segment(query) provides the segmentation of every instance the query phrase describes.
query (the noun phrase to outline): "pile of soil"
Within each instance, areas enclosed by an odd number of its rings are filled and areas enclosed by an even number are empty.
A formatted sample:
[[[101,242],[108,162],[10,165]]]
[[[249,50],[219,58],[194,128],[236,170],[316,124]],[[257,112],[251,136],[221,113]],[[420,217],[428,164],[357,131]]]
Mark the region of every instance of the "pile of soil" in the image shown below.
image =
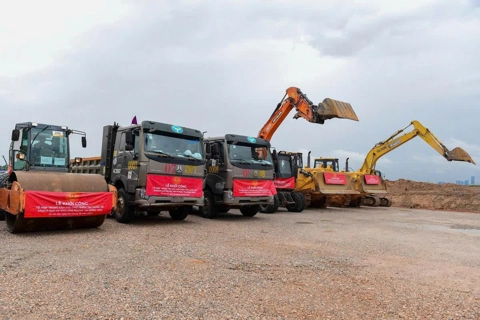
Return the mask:
[[[466,186],[453,184],[449,183],[440,185],[440,184],[413,181],[411,180],[400,179],[394,181],[386,180],[388,193],[387,197],[392,200],[392,206],[396,207],[419,208],[425,209],[446,210],[480,212],[480,186]]]

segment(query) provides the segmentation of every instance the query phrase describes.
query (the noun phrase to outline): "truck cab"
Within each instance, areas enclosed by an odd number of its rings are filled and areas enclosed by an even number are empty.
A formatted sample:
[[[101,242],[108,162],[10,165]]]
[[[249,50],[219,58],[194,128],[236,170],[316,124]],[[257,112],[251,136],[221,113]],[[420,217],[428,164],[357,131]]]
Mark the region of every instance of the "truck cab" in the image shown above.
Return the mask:
[[[183,220],[190,214],[193,206],[201,207],[204,203],[203,194],[203,188],[205,173],[205,159],[203,147],[203,134],[199,130],[153,121],[142,121],[141,124],[134,124],[130,126],[121,127],[117,124],[105,126],[101,154],[101,170],[107,181],[118,188],[118,204],[114,216],[118,222],[127,223],[139,212],[156,215],[163,211],[168,211],[173,220]]]
[[[207,159],[207,172],[204,192],[205,204],[200,210],[202,215],[207,218],[215,218],[218,213],[225,212],[232,208],[238,208],[244,216],[253,216],[257,214],[261,205],[268,205],[273,203],[276,192],[274,185],[274,165],[270,149],[270,143],[264,139],[234,134],[227,134],[223,136],[207,138],[204,141],[205,150]]]

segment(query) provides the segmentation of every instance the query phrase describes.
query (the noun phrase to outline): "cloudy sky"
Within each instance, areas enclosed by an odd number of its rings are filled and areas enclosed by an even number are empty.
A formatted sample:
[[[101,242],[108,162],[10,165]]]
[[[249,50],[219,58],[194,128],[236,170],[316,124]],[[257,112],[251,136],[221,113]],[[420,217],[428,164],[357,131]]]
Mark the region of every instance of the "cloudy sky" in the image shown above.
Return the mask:
[[[459,146],[467,150],[479,166],[461,162],[448,162],[418,137],[380,159],[376,166],[389,179],[403,178],[430,182],[464,180],[475,174],[480,181],[480,107],[480,1],[421,1],[344,1],[340,0],[214,1],[205,0],[147,1],[96,0],[70,1],[0,1],[0,100],[2,124],[0,128],[0,153],[7,156],[11,130],[17,122],[33,121],[63,125],[87,132],[88,148],[81,149],[79,136],[73,137],[72,156],[100,155],[102,127],[115,121],[127,126],[135,114],[139,120],[153,120],[195,128],[207,132],[207,136],[229,133],[257,135],[289,86],[299,87],[315,104],[328,97],[351,103],[360,121],[330,120],[323,125],[310,124],[302,119],[293,120],[293,110],[270,142],[279,150],[311,152],[314,156],[350,158],[350,167],[358,170],[371,147],[416,119],[427,127],[450,149]]]

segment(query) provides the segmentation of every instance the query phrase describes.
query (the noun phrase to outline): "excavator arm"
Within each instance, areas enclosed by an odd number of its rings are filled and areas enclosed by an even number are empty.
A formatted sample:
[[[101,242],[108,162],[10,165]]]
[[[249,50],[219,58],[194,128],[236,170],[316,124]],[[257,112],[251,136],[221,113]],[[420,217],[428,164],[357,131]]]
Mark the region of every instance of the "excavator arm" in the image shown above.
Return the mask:
[[[270,141],[275,132],[290,112],[291,110],[295,108],[297,112],[293,118],[297,119],[301,117],[312,123],[324,124],[325,120],[336,118],[343,118],[358,121],[358,118],[350,104],[348,103],[326,98],[323,102],[316,105],[311,102],[307,97],[299,88],[291,87],[286,90],[286,93],[268,120],[259,132],[258,137]]]
[[[417,136],[421,137],[426,142],[441,155],[449,161],[463,161],[476,164],[469,154],[464,149],[457,147],[452,150],[448,150],[444,144],[427,128],[423,126],[420,122],[414,120],[405,128],[397,131],[392,136],[385,140],[376,144],[369,152],[366,157],[362,166],[359,170],[359,172],[367,174],[374,174],[376,162],[383,156],[411,140]],[[415,128],[413,130],[398,137],[398,135],[411,125]]]

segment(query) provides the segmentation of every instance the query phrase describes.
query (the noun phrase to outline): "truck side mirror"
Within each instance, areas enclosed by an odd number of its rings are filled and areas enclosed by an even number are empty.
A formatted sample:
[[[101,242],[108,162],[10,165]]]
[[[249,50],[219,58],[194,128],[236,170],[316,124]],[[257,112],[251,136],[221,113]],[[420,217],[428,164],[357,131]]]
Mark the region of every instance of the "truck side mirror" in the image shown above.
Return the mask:
[[[132,140],[134,140],[132,131],[126,131],[125,133],[125,137],[126,145],[131,145],[133,146],[134,141]]]
[[[17,129],[13,129],[12,131],[11,140],[16,142],[17,141],[19,140],[20,135],[20,131]]]
[[[87,141],[85,136],[83,136],[81,137],[82,143],[82,147],[85,148],[86,148],[87,144]]]
[[[208,161],[211,157],[211,148],[209,143],[205,143],[204,146],[205,144],[205,157]]]
[[[211,145],[211,152],[213,159],[218,159],[216,160],[220,159],[220,154],[219,145],[216,143],[215,143]]]

